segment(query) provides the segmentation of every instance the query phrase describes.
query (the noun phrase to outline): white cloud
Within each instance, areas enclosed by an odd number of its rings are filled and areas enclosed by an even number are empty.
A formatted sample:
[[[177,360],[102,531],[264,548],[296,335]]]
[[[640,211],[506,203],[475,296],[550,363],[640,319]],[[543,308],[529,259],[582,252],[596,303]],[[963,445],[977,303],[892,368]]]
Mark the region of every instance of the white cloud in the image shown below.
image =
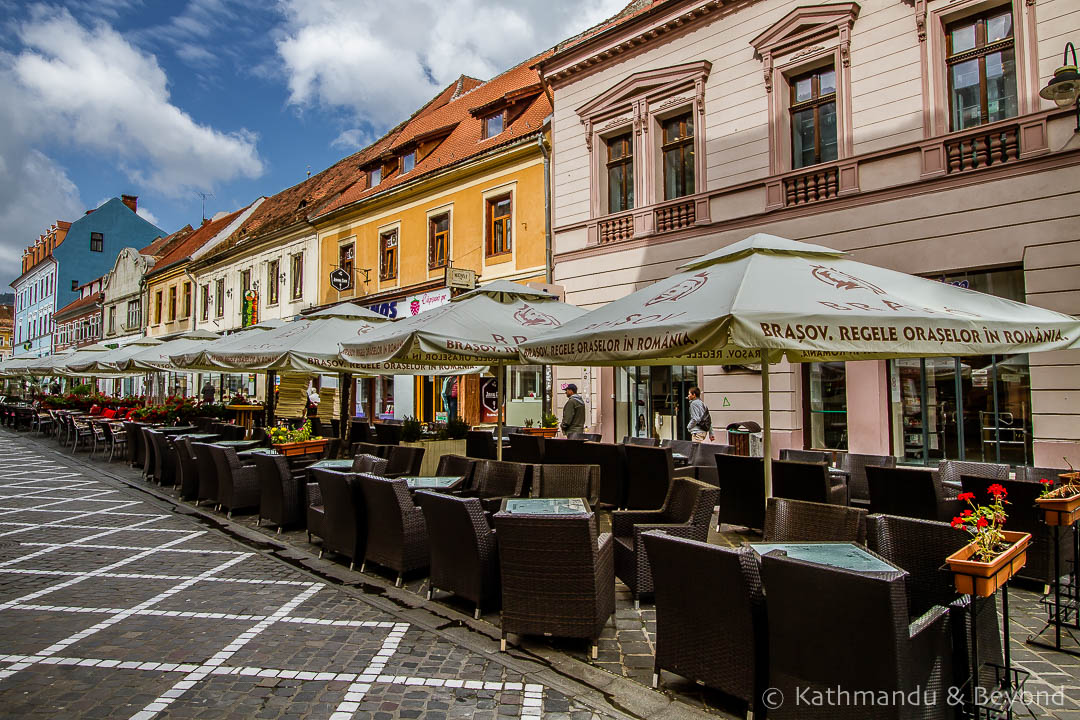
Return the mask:
[[[174,197],[191,188],[203,189],[240,177],[257,178],[265,170],[256,148],[256,136],[245,129],[227,133],[199,123],[170,101],[167,77],[153,56],[139,50],[106,24],[83,27],[66,11],[35,7],[30,20],[18,26],[18,37],[24,49],[10,57],[2,71],[11,77],[19,123],[29,140],[57,141],[112,155],[134,181]]]
[[[155,225],[160,227],[160,222],[156,216],[149,210],[145,207],[141,205],[137,207],[137,215],[147,221]]]
[[[627,0],[558,0],[509,3],[498,0],[279,0],[286,17],[286,35],[276,44],[287,76],[291,103],[301,107],[316,106],[346,108],[357,120],[381,131],[402,120],[461,74],[487,79],[619,11]],[[348,131],[335,141],[338,146],[347,140]]]
[[[359,128],[351,128],[340,133],[331,143],[331,147],[348,152],[352,152],[365,146],[374,140],[371,133]]]

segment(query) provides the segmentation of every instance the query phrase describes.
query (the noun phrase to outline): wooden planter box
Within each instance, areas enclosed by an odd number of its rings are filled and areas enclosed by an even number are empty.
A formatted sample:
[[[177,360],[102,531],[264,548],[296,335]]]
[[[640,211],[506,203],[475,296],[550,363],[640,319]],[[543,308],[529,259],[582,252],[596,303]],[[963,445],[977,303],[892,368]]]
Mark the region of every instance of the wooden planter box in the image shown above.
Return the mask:
[[[1044,513],[1044,522],[1048,525],[1053,526],[1060,525],[1064,526],[1071,525],[1080,518],[1080,493],[1072,486],[1064,486],[1056,489],[1045,497],[1036,498],[1035,502]],[[1062,479],[1069,479],[1077,473],[1061,474]]]
[[[286,457],[293,457],[311,455],[321,455],[324,451],[326,446],[330,438],[315,438],[301,442],[297,442],[274,444],[271,446]]]
[[[1031,535],[1027,533],[1004,531],[1005,540],[1011,543],[1010,547],[989,563],[971,559],[975,552],[975,542],[970,543],[949,556],[946,561],[954,575],[954,583],[958,593],[989,597],[1026,564],[1026,554]]]
[[[558,431],[557,427],[552,428],[534,427],[522,427],[518,432],[523,434],[539,436],[546,438],[550,438],[555,437]]]
[[[466,442],[463,438],[454,440],[424,440],[412,442],[401,442],[400,445],[411,447],[420,447],[425,449],[420,472],[421,476],[435,476],[441,455],[450,454],[465,456],[466,452]]]

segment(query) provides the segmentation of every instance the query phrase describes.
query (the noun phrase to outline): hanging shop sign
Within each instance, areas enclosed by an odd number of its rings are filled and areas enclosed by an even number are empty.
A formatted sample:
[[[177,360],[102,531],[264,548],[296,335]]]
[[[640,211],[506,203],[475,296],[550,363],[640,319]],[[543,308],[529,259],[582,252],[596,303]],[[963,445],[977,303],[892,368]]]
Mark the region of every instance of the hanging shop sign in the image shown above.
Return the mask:
[[[243,292],[242,311],[242,326],[245,327],[258,323],[258,292],[252,288]]]
[[[329,274],[329,280],[332,287],[339,292],[349,289],[351,285],[350,273],[340,268],[336,268]]]
[[[490,378],[481,378],[480,387],[481,417],[481,422],[490,423],[498,422],[498,410],[497,379],[492,377]]]

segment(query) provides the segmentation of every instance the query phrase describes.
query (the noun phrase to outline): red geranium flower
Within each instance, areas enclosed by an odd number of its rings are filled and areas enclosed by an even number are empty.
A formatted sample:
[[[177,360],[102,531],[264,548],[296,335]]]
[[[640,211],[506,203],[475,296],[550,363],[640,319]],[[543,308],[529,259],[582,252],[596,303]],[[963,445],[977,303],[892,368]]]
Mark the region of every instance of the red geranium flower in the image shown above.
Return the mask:
[[[996,482],[988,487],[988,492],[996,498],[1003,497],[1007,497],[1007,492],[1005,488],[1001,485]]]
[[[966,518],[972,515],[973,511],[969,508],[962,511],[961,516]]]
[[[958,500],[963,501],[969,501],[975,499],[975,494],[971,492],[963,492],[958,495]]]
[[[981,528],[985,527],[989,524],[985,517],[979,517],[977,521],[977,527]]]
[[[1049,485],[1053,484],[1054,481],[1052,479],[1042,478],[1039,482],[1045,485]]]
[[[961,528],[963,524],[963,519],[960,517],[954,517],[951,522],[952,528]]]

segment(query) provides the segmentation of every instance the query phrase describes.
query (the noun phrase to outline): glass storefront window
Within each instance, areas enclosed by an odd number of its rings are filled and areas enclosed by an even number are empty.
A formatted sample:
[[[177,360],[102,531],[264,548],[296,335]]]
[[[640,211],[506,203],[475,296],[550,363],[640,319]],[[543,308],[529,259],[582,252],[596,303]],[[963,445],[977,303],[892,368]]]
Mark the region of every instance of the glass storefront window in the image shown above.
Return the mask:
[[[696,366],[645,366],[639,367],[617,368],[616,383],[616,440],[628,435],[639,437],[655,437],[662,440],[679,439],[690,439],[685,427],[689,419],[687,391],[698,382]]]
[[[1031,391],[1028,355],[978,356],[956,358],[916,358],[890,361],[893,452],[903,462],[932,465],[942,458],[1027,465],[1032,457]],[[1016,269],[946,276],[941,281],[1018,301],[1024,301],[1023,271]]]
[[[809,401],[804,404],[807,416],[804,427],[809,427],[808,447],[816,449],[828,449],[847,450],[847,421],[846,366],[844,362],[805,363],[804,380],[804,389]]]

